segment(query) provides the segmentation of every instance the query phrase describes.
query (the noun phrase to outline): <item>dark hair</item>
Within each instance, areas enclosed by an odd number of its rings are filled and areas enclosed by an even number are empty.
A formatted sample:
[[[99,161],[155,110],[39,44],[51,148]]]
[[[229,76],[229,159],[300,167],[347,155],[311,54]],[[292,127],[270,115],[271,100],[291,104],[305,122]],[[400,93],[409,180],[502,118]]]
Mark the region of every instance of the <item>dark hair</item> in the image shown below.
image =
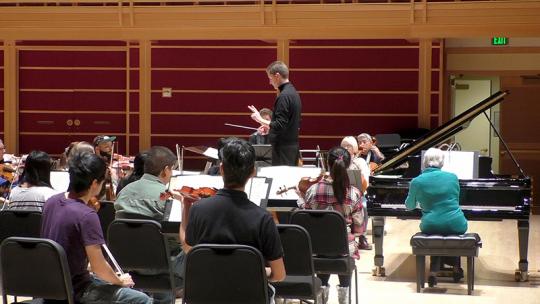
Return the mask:
[[[116,191],[117,194],[126,186],[131,183],[140,179],[144,174],[144,165],[145,163],[148,159],[150,157],[148,151],[142,151],[137,154],[134,159],[134,168],[131,174],[125,178],[119,181]]]
[[[104,160],[96,154],[85,152],[74,155],[69,161],[69,169],[70,183],[67,191],[78,194],[82,194],[89,189],[93,181],[96,180],[100,182],[105,179],[106,171],[106,164]]]
[[[160,146],[152,146],[148,151],[148,157],[144,164],[144,173],[151,174],[155,176],[159,176],[159,175],[164,168],[168,166],[172,168],[174,164],[177,160],[175,154],[173,154],[171,150],[166,147]]]
[[[347,150],[341,147],[333,147],[328,153],[328,168],[330,168],[330,175],[332,179],[332,186],[334,195],[338,203],[342,204],[345,198],[347,191],[347,189],[350,185],[349,176],[348,178],[347,169],[349,166],[351,161],[351,157]]]
[[[253,171],[255,164],[255,151],[252,145],[242,139],[234,138],[230,138],[225,141],[223,146],[219,151],[221,161],[223,168],[223,179],[225,188],[230,188],[243,187],[246,183]]]
[[[46,152],[35,150],[30,152],[26,159],[25,164],[24,170],[21,176],[21,183],[26,183],[32,186],[44,186],[52,188],[50,181],[50,176],[52,161],[51,163],[51,158]]]

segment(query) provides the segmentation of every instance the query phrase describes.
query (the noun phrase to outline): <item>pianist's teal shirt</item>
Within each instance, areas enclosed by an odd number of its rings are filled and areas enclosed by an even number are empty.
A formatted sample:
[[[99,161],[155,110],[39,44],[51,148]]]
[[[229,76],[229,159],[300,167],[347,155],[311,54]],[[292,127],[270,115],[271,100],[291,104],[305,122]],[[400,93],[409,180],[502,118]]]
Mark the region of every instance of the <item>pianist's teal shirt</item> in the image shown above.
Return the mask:
[[[432,234],[441,234],[445,235],[452,234],[462,234],[466,232],[467,228],[467,221],[459,206],[459,200],[460,188],[458,179],[455,174],[443,171],[438,168],[429,167],[425,169],[422,174],[412,180],[405,206],[409,209],[415,209],[418,201],[422,210],[423,215],[421,220],[420,229],[423,233]]]

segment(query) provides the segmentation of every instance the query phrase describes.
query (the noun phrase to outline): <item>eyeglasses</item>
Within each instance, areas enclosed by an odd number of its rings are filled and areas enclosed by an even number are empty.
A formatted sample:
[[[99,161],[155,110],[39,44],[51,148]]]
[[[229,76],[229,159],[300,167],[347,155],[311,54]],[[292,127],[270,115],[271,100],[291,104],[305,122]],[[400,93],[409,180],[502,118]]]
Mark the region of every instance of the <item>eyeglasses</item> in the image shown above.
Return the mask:
[[[6,150],[5,147],[0,147],[0,150]]]

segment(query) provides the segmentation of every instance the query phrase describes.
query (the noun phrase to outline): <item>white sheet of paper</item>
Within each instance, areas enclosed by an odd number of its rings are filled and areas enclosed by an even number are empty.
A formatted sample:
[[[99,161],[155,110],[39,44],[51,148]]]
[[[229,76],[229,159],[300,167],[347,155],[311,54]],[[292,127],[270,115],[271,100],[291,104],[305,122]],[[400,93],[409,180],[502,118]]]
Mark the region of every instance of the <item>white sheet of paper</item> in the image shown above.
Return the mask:
[[[53,188],[58,191],[63,192],[67,191],[69,184],[69,172],[67,171],[51,171],[50,176],[50,181]]]
[[[247,194],[249,199],[256,205],[260,206],[262,199],[267,199],[266,195],[268,191],[269,184],[266,183],[267,177],[252,177],[247,183],[245,189],[246,194]]]
[[[292,166],[273,166],[269,167],[260,167],[257,173],[257,176],[269,177],[273,179],[268,199],[298,199],[298,196],[294,190],[290,190],[280,195],[277,193],[280,188],[285,188],[297,186],[302,177],[317,177],[321,174],[321,169],[316,167],[307,167],[309,168]]]
[[[175,199],[173,199],[169,219],[170,222],[181,222],[182,216],[182,203],[179,201]]]
[[[209,147],[203,152],[203,156],[204,155],[210,158],[217,160],[218,158],[218,150],[215,148]]]

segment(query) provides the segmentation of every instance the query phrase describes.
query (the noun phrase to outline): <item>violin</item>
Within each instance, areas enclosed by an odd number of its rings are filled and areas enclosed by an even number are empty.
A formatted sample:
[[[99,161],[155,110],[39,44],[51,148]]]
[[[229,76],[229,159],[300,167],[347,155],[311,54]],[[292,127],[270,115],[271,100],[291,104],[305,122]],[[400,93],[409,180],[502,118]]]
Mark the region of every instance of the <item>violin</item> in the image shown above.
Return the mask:
[[[7,164],[0,164],[0,177],[12,183],[14,179],[16,170],[11,165]]]
[[[195,188],[187,186],[184,186],[180,189],[174,189],[182,195],[193,200],[197,200],[210,197],[216,194],[218,190],[215,188],[209,187],[205,187]],[[160,200],[166,200],[172,197],[172,193],[167,190],[160,194]]]
[[[278,195],[285,193],[290,190],[296,189],[304,196],[307,191],[312,185],[316,184],[328,176],[326,173],[321,173],[319,176],[315,177],[302,177],[299,182],[296,186],[289,187],[283,186],[285,187],[280,187],[276,193]]]
[[[87,203],[87,206],[93,209],[97,212],[98,212],[101,206],[100,202],[98,201],[97,197],[93,197],[89,199]]]

